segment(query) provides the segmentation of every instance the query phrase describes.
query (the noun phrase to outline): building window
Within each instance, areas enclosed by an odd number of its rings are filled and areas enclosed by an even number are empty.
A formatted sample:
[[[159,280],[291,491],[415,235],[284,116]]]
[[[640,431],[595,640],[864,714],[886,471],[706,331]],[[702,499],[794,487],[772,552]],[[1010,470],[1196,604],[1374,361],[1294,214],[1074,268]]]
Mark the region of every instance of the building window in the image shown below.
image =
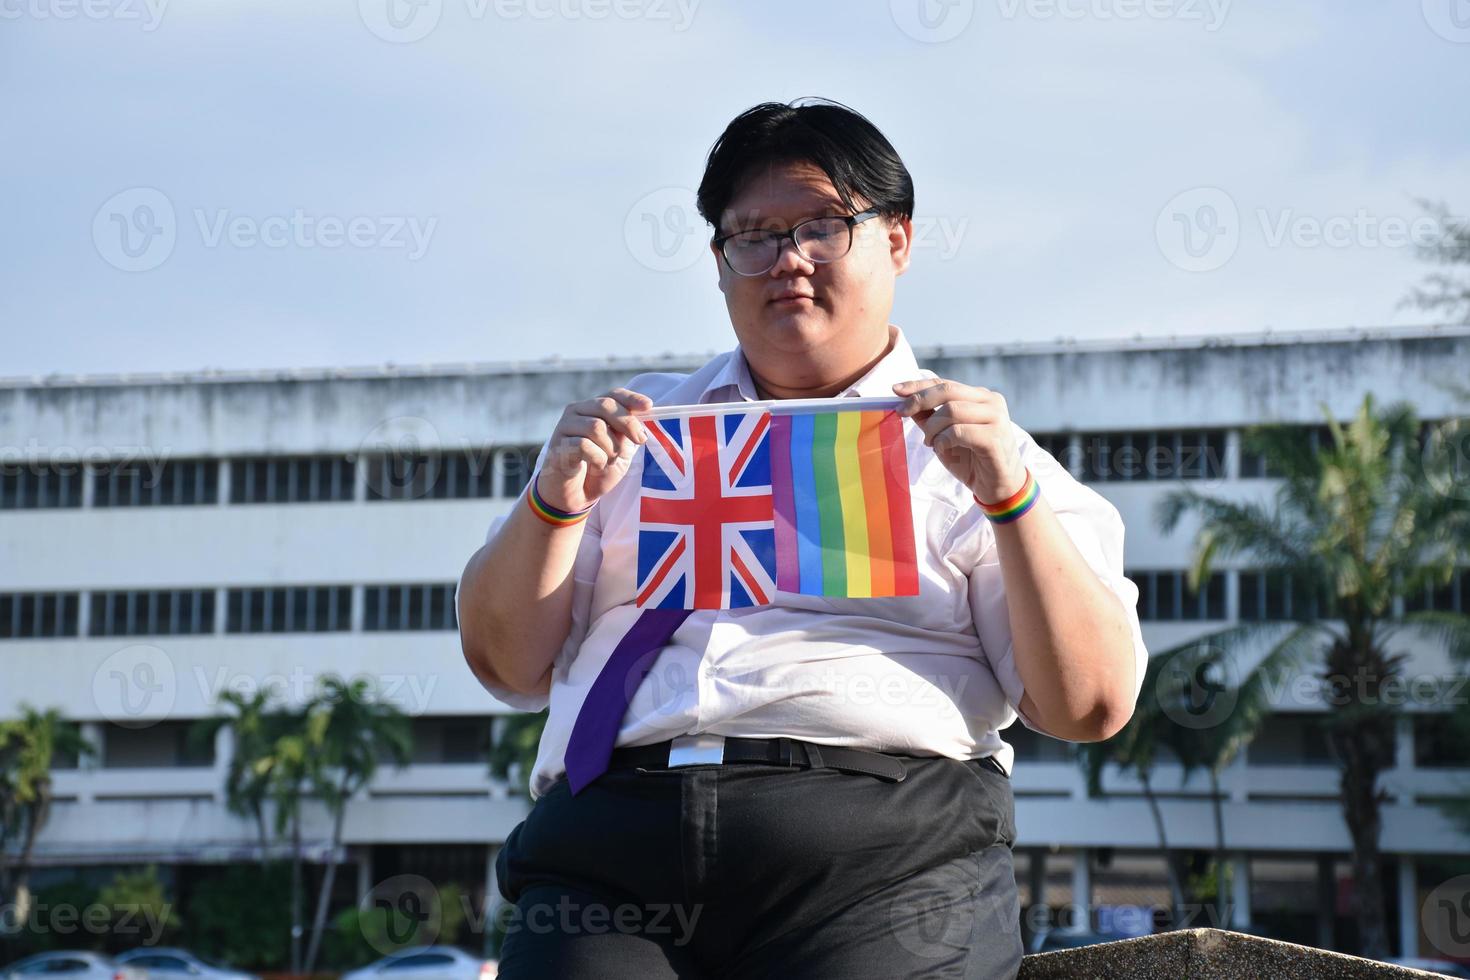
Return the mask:
[[[214,745],[191,735],[194,722],[163,720],[141,728],[111,724],[105,725],[102,732],[102,767],[107,768],[145,768],[208,767],[214,764]]]
[[[0,640],[78,636],[79,592],[28,592],[24,593],[0,593]]]
[[[1189,590],[1186,571],[1171,570],[1167,571],[1130,571],[1125,573],[1139,588],[1138,614],[1141,621],[1171,621],[1222,620],[1226,619],[1225,600],[1225,577],[1223,573],[1212,573],[1198,593]]]
[[[1088,433],[1081,437],[1083,479],[1092,482],[1180,479],[1220,479],[1224,472],[1225,434],[1223,430],[1168,430],[1164,431],[1120,433]]]
[[[491,718],[454,716],[450,717],[422,717],[412,719],[413,750],[411,759],[415,763],[444,764],[482,763],[486,760],[491,741]]]
[[[1470,569],[1461,569],[1454,573],[1450,580],[1445,584],[1427,583],[1418,593],[1405,596],[1405,609],[1410,612],[1429,611],[1439,611],[1463,613],[1470,613]]]
[[[1239,620],[1262,622],[1296,620],[1300,621],[1335,617],[1336,604],[1332,597],[1319,594],[1294,582],[1288,573],[1276,571],[1242,571],[1239,576],[1240,601]]]
[[[1323,765],[1333,763],[1333,754],[1327,738],[1322,715],[1309,713],[1278,713],[1267,716],[1247,750],[1248,765]]]
[[[999,733],[1002,739],[1013,747],[1016,762],[1047,762],[1070,763],[1074,757],[1074,750],[1072,744],[1035,732],[1018,721]]]
[[[1066,433],[1032,433],[1032,438],[1036,445],[1052,456],[1060,465],[1063,469],[1071,471],[1071,452],[1070,448],[1071,436]]]
[[[1248,429],[1242,436],[1241,465],[1240,474],[1241,478],[1280,478],[1283,474],[1273,466],[1269,465],[1264,454],[1250,449],[1251,433]],[[1308,450],[1314,455],[1324,449],[1334,445],[1330,430],[1326,425],[1320,426],[1285,426],[1295,437],[1300,439]]]
[[[465,450],[467,451],[411,455],[380,455],[367,458],[367,497],[368,501],[397,500],[489,498],[494,494],[493,453],[489,450]]]
[[[146,462],[136,461],[102,464],[93,470],[93,506],[102,507],[200,505],[218,503],[218,461],[202,459]]]
[[[176,635],[214,633],[215,595],[214,590],[152,590],[141,591],[94,592],[90,594],[89,636]]]
[[[247,504],[349,501],[354,499],[354,468],[352,459],[339,456],[263,456],[234,459],[231,465],[230,502]]]
[[[528,484],[540,452],[540,447],[527,446],[499,450],[497,454],[500,471],[500,496],[508,498],[518,497]]]
[[[292,587],[230,589],[227,594],[226,629],[227,633],[270,633],[343,631],[351,629],[351,586],[296,586]]]
[[[0,510],[71,508],[81,507],[83,471],[81,463],[43,462],[2,462],[0,466]]]
[[[409,585],[369,585],[364,587],[364,630],[373,631],[425,630],[456,630],[457,626],[454,605],[454,584],[413,584]]]
[[[1470,727],[1451,714],[1417,714],[1412,717],[1414,736],[1415,766],[1428,768],[1470,768]]]

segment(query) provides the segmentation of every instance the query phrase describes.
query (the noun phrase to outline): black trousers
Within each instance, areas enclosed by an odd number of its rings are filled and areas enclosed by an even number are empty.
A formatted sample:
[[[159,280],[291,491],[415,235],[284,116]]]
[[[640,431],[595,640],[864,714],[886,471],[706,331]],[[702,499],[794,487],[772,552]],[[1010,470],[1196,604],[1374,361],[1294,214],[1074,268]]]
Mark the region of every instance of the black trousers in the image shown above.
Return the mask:
[[[744,763],[651,770],[612,769],[573,798],[564,777],[539,798],[526,818],[513,829],[497,858],[498,887],[508,903],[496,916],[507,932],[499,966],[501,980],[607,978],[637,980],[741,978],[862,980],[866,978],[1012,978],[1023,954],[1013,865],[1014,809],[1009,779],[984,761],[902,756],[909,774],[899,783],[833,770]]]

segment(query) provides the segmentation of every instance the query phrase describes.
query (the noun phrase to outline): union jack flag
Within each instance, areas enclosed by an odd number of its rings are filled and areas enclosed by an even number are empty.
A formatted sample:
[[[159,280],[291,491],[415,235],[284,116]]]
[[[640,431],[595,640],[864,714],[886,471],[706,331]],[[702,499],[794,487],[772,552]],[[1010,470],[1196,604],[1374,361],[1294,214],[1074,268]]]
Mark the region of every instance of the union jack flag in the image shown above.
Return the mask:
[[[776,554],[769,440],[770,415],[763,411],[748,411],[646,421],[651,438],[644,445],[637,560],[637,607],[683,609],[719,609],[765,605],[776,591]]]

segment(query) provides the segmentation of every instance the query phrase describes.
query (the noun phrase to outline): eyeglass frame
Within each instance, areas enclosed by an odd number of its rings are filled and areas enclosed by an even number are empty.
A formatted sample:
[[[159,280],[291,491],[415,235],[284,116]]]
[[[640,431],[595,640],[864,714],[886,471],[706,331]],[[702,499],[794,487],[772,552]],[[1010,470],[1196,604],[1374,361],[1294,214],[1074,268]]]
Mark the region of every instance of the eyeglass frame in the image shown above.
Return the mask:
[[[712,241],[726,265],[733,274],[748,278],[765,275],[780,262],[785,239],[790,239],[798,254],[805,260],[814,264],[831,264],[850,253],[855,225],[883,214],[880,208],[869,208],[851,215],[821,215],[798,222],[785,232],[774,232],[777,250],[771,265],[759,272],[743,273],[735,269],[724,249],[725,243],[739,235],[763,229],[746,229],[715,237]],[[849,236],[847,251],[835,259],[824,261],[813,259],[802,250],[795,236],[799,229],[808,224],[821,220],[841,220],[846,223]]]

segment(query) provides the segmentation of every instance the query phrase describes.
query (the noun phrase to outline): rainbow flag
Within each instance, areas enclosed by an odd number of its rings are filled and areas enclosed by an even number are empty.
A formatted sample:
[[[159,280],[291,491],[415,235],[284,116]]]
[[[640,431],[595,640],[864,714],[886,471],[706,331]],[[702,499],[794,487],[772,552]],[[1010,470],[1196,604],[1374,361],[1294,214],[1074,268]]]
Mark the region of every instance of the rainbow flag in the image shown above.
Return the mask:
[[[919,591],[903,420],[890,410],[812,412],[770,415],[770,469],[774,515],[777,589],[793,593],[849,598],[917,595]]]

